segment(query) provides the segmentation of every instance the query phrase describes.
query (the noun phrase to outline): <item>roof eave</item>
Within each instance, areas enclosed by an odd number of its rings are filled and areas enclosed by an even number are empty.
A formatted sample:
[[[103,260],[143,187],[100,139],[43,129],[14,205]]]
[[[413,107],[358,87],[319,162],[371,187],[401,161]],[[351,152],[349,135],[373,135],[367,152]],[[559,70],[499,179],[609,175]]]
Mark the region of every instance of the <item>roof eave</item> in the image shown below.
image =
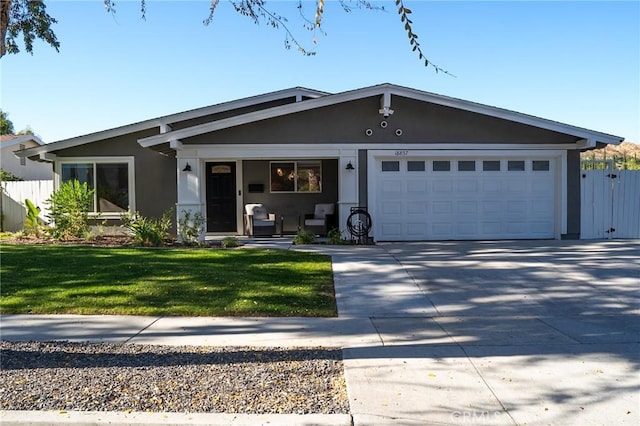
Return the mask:
[[[294,113],[378,95],[383,96],[395,95],[490,116],[561,133],[568,134],[580,139],[610,144],[620,144],[625,138],[578,127],[509,110],[427,92],[386,83],[382,84],[325,96],[300,103],[295,103],[271,108],[198,125],[140,139],[138,143],[144,147],[151,147],[157,144],[162,144],[173,140],[182,139],[231,127]]]

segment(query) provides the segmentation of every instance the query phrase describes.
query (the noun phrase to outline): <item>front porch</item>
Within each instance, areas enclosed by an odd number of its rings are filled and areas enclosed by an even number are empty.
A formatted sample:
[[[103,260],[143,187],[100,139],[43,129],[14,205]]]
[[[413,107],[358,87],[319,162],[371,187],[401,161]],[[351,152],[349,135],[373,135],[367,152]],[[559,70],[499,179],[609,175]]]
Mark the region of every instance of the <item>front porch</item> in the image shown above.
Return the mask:
[[[332,228],[345,229],[343,224],[354,201],[343,201],[355,199],[355,190],[345,191],[346,186],[355,189],[356,177],[352,169],[340,165],[353,160],[338,158],[303,158],[282,159],[283,157],[259,159],[252,158],[244,159],[182,158],[178,150],[177,172],[178,188],[178,202],[175,207],[178,219],[186,212],[202,214],[207,222],[201,240],[212,241],[230,236],[248,237],[246,207],[250,204],[262,204],[275,218],[275,228],[266,237],[293,237],[305,224],[305,215],[313,214],[317,204],[329,204],[335,206],[333,220],[325,232],[315,232],[322,235]]]

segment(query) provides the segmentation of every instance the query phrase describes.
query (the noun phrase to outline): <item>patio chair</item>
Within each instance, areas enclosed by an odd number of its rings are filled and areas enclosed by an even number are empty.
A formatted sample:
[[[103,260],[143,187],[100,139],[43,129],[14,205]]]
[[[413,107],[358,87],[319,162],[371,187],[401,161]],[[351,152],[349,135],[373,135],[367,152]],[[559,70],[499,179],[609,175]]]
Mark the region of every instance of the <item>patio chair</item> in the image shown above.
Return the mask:
[[[245,207],[245,231],[247,235],[252,237],[265,236],[273,236],[276,232],[276,213],[269,213],[266,207],[262,204],[247,204]]]
[[[326,236],[328,231],[335,226],[335,204],[331,203],[325,203],[323,204],[316,204],[314,210],[314,214],[305,214],[304,219],[304,229],[321,236]]]

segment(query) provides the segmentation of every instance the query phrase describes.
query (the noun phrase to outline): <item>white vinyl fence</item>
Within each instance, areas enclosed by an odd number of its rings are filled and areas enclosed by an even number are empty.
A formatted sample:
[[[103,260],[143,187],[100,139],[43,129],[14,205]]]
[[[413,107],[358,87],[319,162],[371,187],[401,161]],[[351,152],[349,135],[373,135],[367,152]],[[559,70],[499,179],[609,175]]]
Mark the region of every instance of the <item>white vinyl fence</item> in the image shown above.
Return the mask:
[[[625,170],[608,169],[604,170],[581,170],[581,239],[640,238],[640,170]]]
[[[51,195],[53,191],[53,180],[40,180],[36,181],[31,181],[1,182],[2,188],[2,199],[1,207],[2,231],[16,232],[24,228],[24,220],[26,216],[25,199],[29,199],[37,206],[41,208],[40,218],[46,221],[46,217],[48,213],[47,205],[45,202]]]

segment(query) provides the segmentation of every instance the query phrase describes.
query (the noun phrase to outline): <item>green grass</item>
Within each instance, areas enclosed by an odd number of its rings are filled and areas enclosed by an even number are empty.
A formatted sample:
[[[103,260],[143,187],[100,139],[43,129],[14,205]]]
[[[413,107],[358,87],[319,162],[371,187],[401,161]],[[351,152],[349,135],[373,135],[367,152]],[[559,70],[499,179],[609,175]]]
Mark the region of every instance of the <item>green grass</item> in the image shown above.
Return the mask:
[[[323,255],[284,250],[242,249],[237,250],[110,248],[46,245],[5,245],[1,246],[0,313],[164,315],[189,316],[336,316],[330,257]]]

